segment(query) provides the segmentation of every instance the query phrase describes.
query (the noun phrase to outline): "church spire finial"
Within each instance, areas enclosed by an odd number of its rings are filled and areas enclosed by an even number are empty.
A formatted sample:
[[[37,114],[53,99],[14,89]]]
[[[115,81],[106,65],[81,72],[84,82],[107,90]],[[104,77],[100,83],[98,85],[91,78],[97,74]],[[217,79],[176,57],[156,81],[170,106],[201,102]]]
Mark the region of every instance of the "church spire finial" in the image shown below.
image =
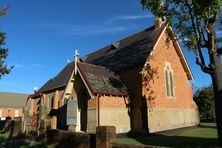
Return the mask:
[[[75,62],[75,69],[74,73],[76,76],[77,72],[77,67],[78,57],[79,55],[78,50],[75,50],[74,58]]]
[[[33,89],[35,94],[38,90],[38,89],[35,83],[34,86],[34,88]]]

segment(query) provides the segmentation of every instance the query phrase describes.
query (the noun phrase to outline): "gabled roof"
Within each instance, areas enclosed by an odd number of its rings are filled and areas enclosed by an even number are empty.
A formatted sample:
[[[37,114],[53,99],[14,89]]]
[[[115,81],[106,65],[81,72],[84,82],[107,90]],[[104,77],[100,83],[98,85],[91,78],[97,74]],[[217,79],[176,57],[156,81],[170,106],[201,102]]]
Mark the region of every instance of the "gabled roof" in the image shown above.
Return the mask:
[[[65,87],[68,83],[70,77],[74,69],[74,62],[70,62],[72,63],[67,64],[65,68],[55,77],[47,81],[38,91],[38,93],[42,93],[45,92],[58,88]]]
[[[158,43],[158,41],[161,37],[161,35],[165,29],[166,28],[172,39],[172,30],[168,27],[166,23],[163,23],[161,27],[157,29],[153,26],[144,30],[133,35],[118,41],[85,56],[80,60],[87,63],[89,63],[105,67],[111,69],[111,70],[116,72],[123,69],[135,66],[142,66],[146,63],[147,59],[152,51]],[[194,80],[192,73],[180,46],[178,42],[174,39],[173,38],[173,43],[182,65],[184,69],[189,80]]]
[[[28,94],[13,93],[5,92],[0,92],[0,107],[24,107],[25,105],[26,100],[28,96]]]
[[[93,94],[94,95],[98,94],[111,95],[128,96],[129,94],[129,93],[126,87],[120,79],[119,76],[110,70],[104,67],[94,65],[81,62],[78,62],[77,64],[79,71],[81,74],[83,78],[90,90]]]
[[[118,71],[123,69],[126,68],[134,66],[143,66],[145,63],[150,53],[159,37],[161,33],[164,29],[166,25],[164,24],[159,28],[157,29],[153,26],[133,35],[116,42],[96,51],[87,55],[80,59],[84,62],[109,68],[110,69],[114,71]]]
[[[111,93],[125,95],[129,92],[125,90],[125,86],[123,84],[123,88],[117,88],[111,85],[112,83],[103,79],[103,77],[109,80],[109,78],[115,76],[114,72],[117,72],[123,69],[128,68],[135,66],[139,66],[143,67],[147,60],[147,59],[152,51],[158,43],[158,41],[165,28],[168,28],[165,22],[161,27],[157,29],[153,26],[135,34],[111,44],[105,47],[87,55],[80,59],[81,63],[79,69],[83,68],[81,72],[85,77],[85,78],[93,92],[94,93],[104,93],[102,94]],[[67,65],[57,76],[51,79],[40,88],[37,94],[53,90],[58,88],[65,87],[68,83],[70,77],[74,69],[74,62]],[[173,41],[174,45],[176,49],[177,53],[180,58],[181,62],[189,80],[193,79],[193,76],[180,47],[177,41]],[[94,83],[96,82],[95,78],[98,78],[98,83]],[[97,73],[97,70],[105,73]],[[114,78],[119,81],[121,80],[117,77]],[[120,84],[122,85],[122,81]]]

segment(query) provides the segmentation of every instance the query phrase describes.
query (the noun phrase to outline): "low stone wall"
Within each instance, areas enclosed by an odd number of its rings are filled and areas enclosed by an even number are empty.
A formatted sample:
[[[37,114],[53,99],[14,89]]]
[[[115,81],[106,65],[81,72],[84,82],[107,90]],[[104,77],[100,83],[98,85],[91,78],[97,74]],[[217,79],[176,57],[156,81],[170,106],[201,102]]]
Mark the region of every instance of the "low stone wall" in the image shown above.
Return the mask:
[[[153,146],[144,145],[140,145],[124,144],[116,143],[116,128],[113,126],[100,126],[96,128],[96,134],[92,134],[76,132],[73,132],[61,130],[48,130],[46,135],[47,135],[43,141],[47,144],[51,145],[51,147],[58,148],[70,148],[68,147],[75,148],[149,148]]]
[[[96,148],[149,148],[153,146],[143,145],[138,145],[126,144],[122,144],[116,143],[116,128],[113,126],[101,126],[96,128]]]
[[[12,127],[10,128],[14,128],[11,130],[13,130],[13,134],[16,135],[17,135],[21,133],[22,125],[22,121],[12,121]]]
[[[22,121],[5,120],[4,121],[0,121],[0,130],[2,130],[6,132],[10,132],[14,134],[12,135],[17,135],[21,133],[22,123]]]
[[[66,148],[70,147],[77,148],[90,148],[90,135],[87,133],[72,132],[60,130],[48,130],[47,132],[46,143],[51,145],[56,148]]]

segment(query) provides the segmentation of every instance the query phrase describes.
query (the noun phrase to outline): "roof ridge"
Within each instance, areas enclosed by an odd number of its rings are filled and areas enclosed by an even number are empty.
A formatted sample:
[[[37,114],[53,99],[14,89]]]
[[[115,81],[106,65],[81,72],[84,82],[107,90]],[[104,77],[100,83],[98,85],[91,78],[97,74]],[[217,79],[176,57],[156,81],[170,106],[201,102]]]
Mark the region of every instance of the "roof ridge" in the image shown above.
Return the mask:
[[[23,93],[11,92],[0,92],[0,94],[3,93],[7,94],[11,94],[24,95],[29,95],[29,93]]]
[[[92,66],[101,68],[106,69],[113,72],[113,71],[106,67],[102,66],[89,63],[83,62],[78,62],[81,63],[88,65],[91,65]]]
[[[154,27],[154,26],[155,25],[151,26],[142,30],[137,32],[133,34],[123,38],[117,41],[116,42],[119,42],[124,40],[129,39],[129,38],[141,33],[142,32],[147,31],[151,31],[148,29],[150,29]],[[158,29],[159,29],[159,28],[158,27]],[[115,42],[114,42],[114,43],[115,43]]]
[[[160,27],[156,29],[154,27],[156,26],[153,25],[149,27],[135,33],[128,36],[124,37],[121,39],[108,44],[107,44],[101,48],[98,49],[98,48],[91,52],[80,58],[83,58],[93,53],[105,48],[112,45],[113,43],[120,42],[124,40],[130,39],[129,38],[141,33],[145,31],[151,31],[152,27],[154,29],[152,30],[157,30],[161,28],[162,27]]]
[[[142,66],[145,62],[157,40],[159,39],[162,32],[166,27],[166,23],[164,23],[157,29],[156,30],[154,26],[149,27],[131,35],[117,41],[115,41],[120,43],[117,49],[112,49],[112,43],[102,48],[100,48],[80,58],[82,62],[88,63],[105,67],[115,72],[123,68],[129,67],[137,65],[138,66]],[[133,59],[134,60],[129,60],[129,58]]]
[[[74,61],[71,62],[65,65],[61,71],[60,69],[60,72],[55,76],[48,79],[47,82],[42,85],[42,86],[38,91],[39,93],[48,91],[58,88],[65,86],[66,86],[74,68]],[[63,73],[68,73],[66,72],[70,73],[70,75],[65,74]]]

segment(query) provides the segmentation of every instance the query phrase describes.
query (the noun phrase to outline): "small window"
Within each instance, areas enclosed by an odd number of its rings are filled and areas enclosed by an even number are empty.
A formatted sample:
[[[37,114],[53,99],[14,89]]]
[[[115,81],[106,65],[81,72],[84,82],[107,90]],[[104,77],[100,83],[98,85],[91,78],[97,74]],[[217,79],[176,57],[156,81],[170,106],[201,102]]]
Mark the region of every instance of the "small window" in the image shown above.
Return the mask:
[[[53,104],[54,106],[53,102],[54,104],[54,96],[50,95],[47,97],[47,106],[48,110],[54,109],[53,108]]]
[[[51,109],[55,108],[54,107],[54,97],[52,97],[51,100]]]
[[[19,115],[19,110],[15,110],[15,112],[14,117],[18,117]]]
[[[173,86],[174,88],[173,81],[173,76],[171,70],[170,72],[170,76],[169,74],[170,78],[170,90],[171,94],[169,95],[174,96],[174,90]]]
[[[169,97],[173,97],[174,95],[174,90],[173,75],[173,69],[172,71],[170,63],[168,63],[166,62],[164,69],[165,78],[166,90],[166,95]]]
[[[49,95],[47,98],[47,107],[50,111],[52,107],[52,97]]]
[[[166,90],[167,96],[170,96],[170,86],[169,79],[168,75],[169,75],[167,70],[165,71],[166,85]]]

